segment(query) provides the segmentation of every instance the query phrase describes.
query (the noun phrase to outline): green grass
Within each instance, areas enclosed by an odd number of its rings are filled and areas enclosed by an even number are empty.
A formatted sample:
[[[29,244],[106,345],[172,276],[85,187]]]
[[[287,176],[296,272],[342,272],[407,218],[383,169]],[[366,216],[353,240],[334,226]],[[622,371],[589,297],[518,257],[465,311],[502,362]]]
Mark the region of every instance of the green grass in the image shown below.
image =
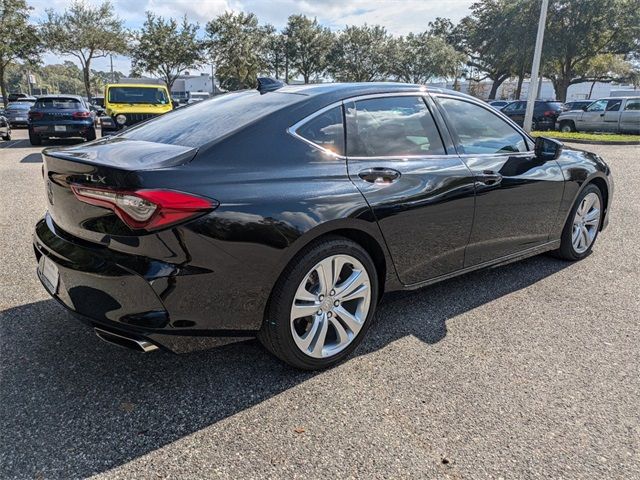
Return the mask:
[[[635,141],[640,142],[640,135],[624,134],[589,133],[575,132],[568,132],[568,133],[550,130],[552,131],[536,131],[532,132],[532,136],[541,136],[563,140],[584,140],[595,141],[605,143],[609,142],[630,141]]]

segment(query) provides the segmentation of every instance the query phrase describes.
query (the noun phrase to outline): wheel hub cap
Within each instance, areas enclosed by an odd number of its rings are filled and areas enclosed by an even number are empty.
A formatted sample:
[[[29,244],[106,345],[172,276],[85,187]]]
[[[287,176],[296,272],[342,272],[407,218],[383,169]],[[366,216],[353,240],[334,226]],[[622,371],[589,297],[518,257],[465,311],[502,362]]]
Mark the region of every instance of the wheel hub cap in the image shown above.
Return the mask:
[[[588,250],[595,238],[600,224],[601,210],[600,199],[596,193],[591,192],[584,197],[579,205],[574,218],[572,232],[572,245],[577,254],[581,254]]]
[[[337,354],[351,344],[366,320],[371,301],[370,280],[366,270],[360,261],[350,255],[333,255],[316,264],[307,274],[299,285],[292,304],[290,323],[294,341],[303,354],[316,358],[324,358]]]

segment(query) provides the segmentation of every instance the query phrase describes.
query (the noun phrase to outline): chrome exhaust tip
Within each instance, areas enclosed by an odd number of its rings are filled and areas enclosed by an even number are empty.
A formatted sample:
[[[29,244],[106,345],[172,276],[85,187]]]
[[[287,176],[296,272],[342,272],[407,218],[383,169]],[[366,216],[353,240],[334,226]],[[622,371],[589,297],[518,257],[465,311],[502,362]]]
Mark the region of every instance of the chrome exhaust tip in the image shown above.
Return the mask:
[[[94,331],[98,338],[108,343],[145,353],[151,352],[159,349],[158,346],[146,340],[134,338],[119,334],[96,327],[95,326]]]

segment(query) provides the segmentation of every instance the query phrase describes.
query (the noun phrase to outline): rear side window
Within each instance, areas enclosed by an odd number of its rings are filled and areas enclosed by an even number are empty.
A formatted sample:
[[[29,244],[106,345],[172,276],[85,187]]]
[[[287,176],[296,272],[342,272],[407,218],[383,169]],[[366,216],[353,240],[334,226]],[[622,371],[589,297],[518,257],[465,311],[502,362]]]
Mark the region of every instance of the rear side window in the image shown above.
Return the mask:
[[[274,92],[262,95],[257,91],[245,91],[243,92],[225,94],[184,107],[175,110],[143,124],[127,130],[120,136],[129,139],[184,146],[196,148],[239,130],[269,114],[306,98],[305,96]]]
[[[622,101],[621,99],[618,99],[614,100],[609,100],[607,104],[606,111],[619,111],[621,106]]]
[[[80,109],[85,107],[78,99],[68,98],[44,98],[37,101],[34,106],[36,108],[47,109],[51,108],[56,109]]]
[[[625,111],[636,111],[640,110],[640,99],[630,99],[632,100],[628,100],[625,107]]]
[[[422,97],[405,96],[370,99],[347,103],[345,107],[347,130],[347,156],[359,157],[442,155],[446,153],[434,121]]]
[[[312,143],[327,150],[340,155],[344,155],[344,133],[342,113],[342,109],[339,105],[335,107],[317,115],[305,123],[296,130],[297,134]]]
[[[524,152],[528,150],[524,137],[508,123],[487,109],[470,102],[458,99],[448,98],[438,98],[439,102],[445,110],[448,120],[458,137],[460,154],[490,154],[501,153]]]

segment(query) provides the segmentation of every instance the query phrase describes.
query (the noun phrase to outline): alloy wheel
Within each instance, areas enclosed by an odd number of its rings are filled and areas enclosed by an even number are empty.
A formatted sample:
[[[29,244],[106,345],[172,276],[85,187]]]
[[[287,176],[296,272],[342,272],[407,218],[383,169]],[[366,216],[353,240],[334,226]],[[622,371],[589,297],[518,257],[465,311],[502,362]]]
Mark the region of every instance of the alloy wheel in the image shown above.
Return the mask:
[[[572,245],[577,254],[581,254],[587,251],[592,244],[597,234],[600,222],[601,212],[601,205],[599,196],[595,192],[590,192],[581,201],[576,211],[573,223],[572,234]]]
[[[360,261],[350,255],[340,254],[330,256],[319,262],[307,273],[297,289],[291,308],[290,321],[291,331],[296,345],[304,354],[314,358],[325,358],[337,354],[353,342],[367,318],[371,303],[371,287],[369,275]]]

